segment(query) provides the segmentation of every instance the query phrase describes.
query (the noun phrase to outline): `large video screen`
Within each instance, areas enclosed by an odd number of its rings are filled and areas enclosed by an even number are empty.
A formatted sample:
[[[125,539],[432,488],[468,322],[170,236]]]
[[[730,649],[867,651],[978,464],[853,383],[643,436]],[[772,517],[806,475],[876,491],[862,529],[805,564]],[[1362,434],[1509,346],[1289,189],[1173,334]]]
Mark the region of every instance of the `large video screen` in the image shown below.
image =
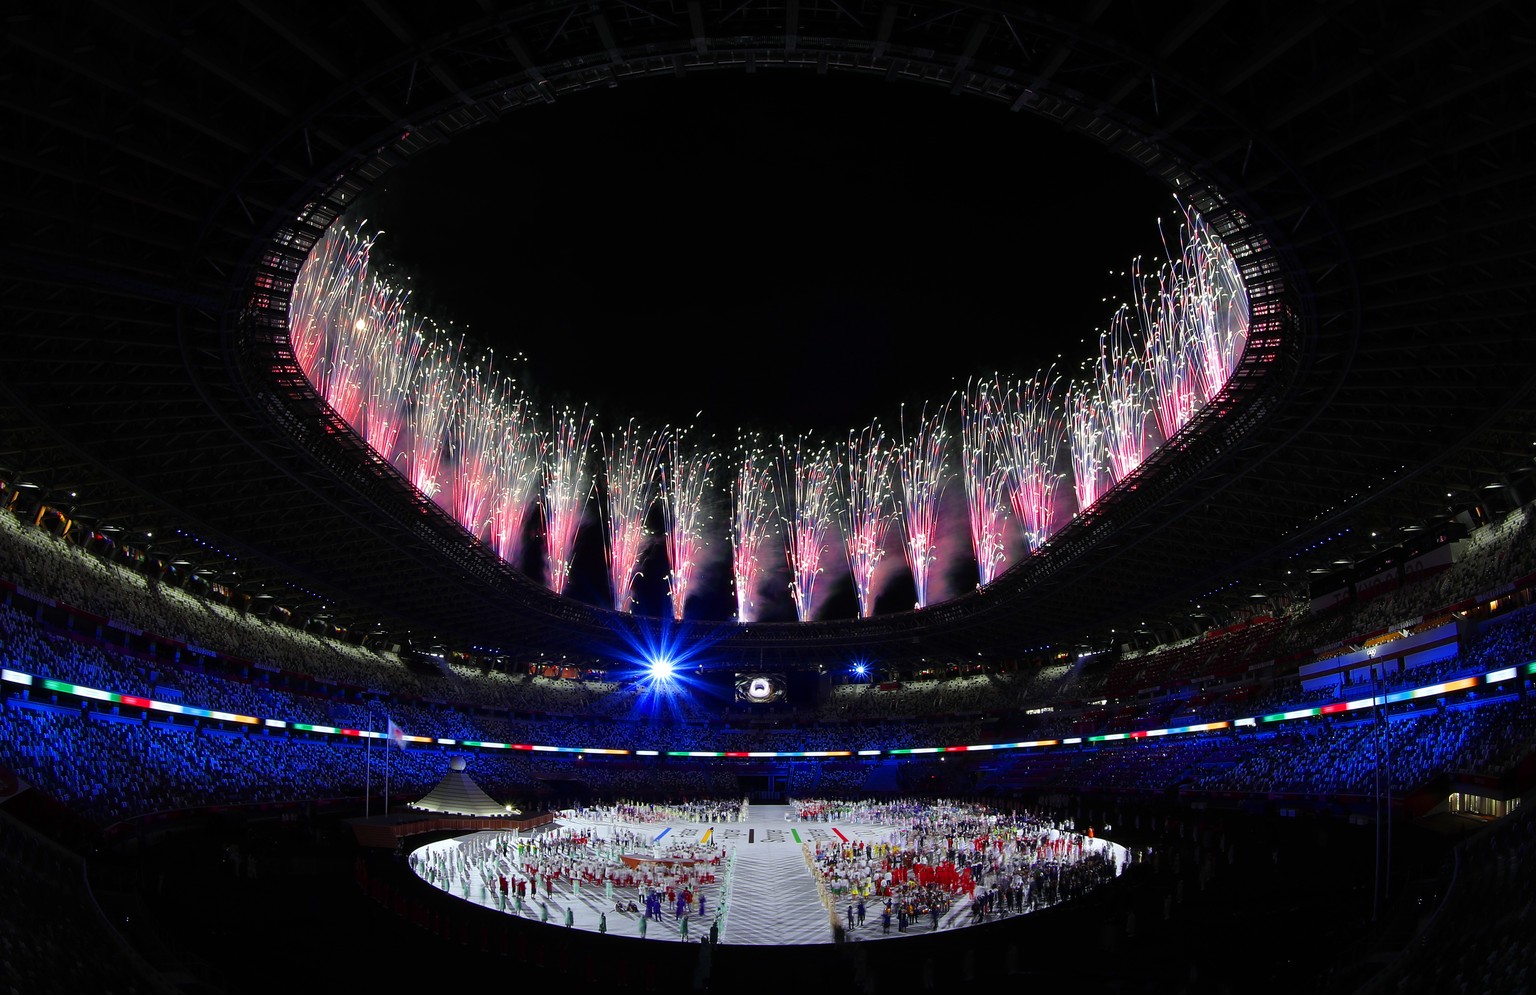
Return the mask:
[[[784,700],[787,695],[787,683],[783,674],[754,673],[736,675],[735,698],[740,703],[763,705],[770,704]]]

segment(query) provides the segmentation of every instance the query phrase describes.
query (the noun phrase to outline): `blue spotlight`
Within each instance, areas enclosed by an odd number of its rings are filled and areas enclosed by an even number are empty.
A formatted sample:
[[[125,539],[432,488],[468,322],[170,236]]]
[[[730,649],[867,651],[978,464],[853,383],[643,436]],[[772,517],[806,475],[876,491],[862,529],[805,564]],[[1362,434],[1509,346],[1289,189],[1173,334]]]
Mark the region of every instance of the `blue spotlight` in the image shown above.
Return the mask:
[[[852,669],[853,673],[857,676],[862,677],[866,676],[868,671],[867,665],[863,663],[855,663]]]
[[[674,675],[674,662],[668,658],[657,658],[648,661],[648,670],[651,677],[656,680],[668,680]]]

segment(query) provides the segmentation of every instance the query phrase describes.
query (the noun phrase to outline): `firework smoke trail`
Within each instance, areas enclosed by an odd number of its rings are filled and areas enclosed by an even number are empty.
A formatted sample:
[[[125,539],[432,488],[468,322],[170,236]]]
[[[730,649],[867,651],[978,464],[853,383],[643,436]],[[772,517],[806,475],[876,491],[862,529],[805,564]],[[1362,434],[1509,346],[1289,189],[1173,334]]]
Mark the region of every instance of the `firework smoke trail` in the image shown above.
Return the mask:
[[[661,462],[669,434],[667,428],[645,436],[631,418],[620,435],[602,439],[606,490],[606,555],[614,610],[630,612],[635,602],[633,586],[649,536],[646,530],[646,520],[660,493]]]
[[[823,561],[830,549],[829,536],[836,527],[837,517],[838,467],[835,453],[828,448],[817,448],[807,437],[800,437],[792,448],[781,440],[778,488],[786,531],[786,557],[791,575],[790,591],[800,622],[813,619],[815,586],[825,568]]]
[[[704,523],[708,519],[707,495],[712,485],[714,454],[702,449],[683,450],[683,433],[676,433],[671,437],[669,457],[662,470],[665,535],[669,564],[668,585],[674,619],[682,622],[687,599],[705,546]]]
[[[967,502],[968,522],[978,569],[978,582],[982,587],[991,584],[1001,570],[1007,557],[1007,530],[1010,506],[1009,467],[1001,438],[1004,389],[995,381],[984,380],[970,384],[960,398],[961,450],[961,471]]]
[[[571,559],[580,525],[593,487],[588,455],[593,424],[584,407],[579,414],[568,407],[554,414],[552,433],[546,461],[542,503],[545,526],[545,542],[547,585],[557,594],[565,593],[571,574]]]
[[[759,442],[739,443],[731,495],[732,515],[731,535],[733,572],[738,622],[757,622],[757,595],[762,580],[763,558],[767,545],[777,539],[779,530],[774,501],[774,459],[765,453]]]
[[[408,418],[409,436],[401,455],[407,477],[420,491],[451,513],[451,490],[447,460],[450,433],[456,418],[465,376],[459,365],[457,347],[434,341],[423,358],[414,401]]]
[[[1101,495],[1107,481],[1107,461],[1101,415],[1096,395],[1091,387],[1075,384],[1068,389],[1065,411],[1070,456],[1077,506],[1080,513],[1089,510]]]
[[[512,406],[500,375],[487,365],[470,370],[463,382],[463,392],[457,418],[453,422],[451,461],[448,475],[449,510],[455,519],[477,538],[485,538],[491,525],[492,511],[500,481],[497,469],[503,432],[503,422]]]
[[[845,551],[862,618],[872,617],[875,608],[874,575],[886,551],[886,535],[899,519],[893,473],[897,449],[888,443],[877,421],[861,430],[850,431],[844,452],[846,459],[844,471],[837,479],[840,489],[841,528],[845,538]]]
[[[903,534],[903,547],[915,587],[916,607],[923,608],[929,604],[928,588],[930,572],[938,557],[939,506],[944,490],[954,475],[950,460],[950,436],[948,425],[950,402],[946,403],[931,415],[925,405],[910,437],[906,433],[905,408],[902,414],[902,438],[895,456],[895,467],[901,488],[898,505]]]
[[[532,506],[542,477],[548,442],[534,419],[531,403],[525,395],[516,394],[503,414],[499,423],[500,438],[496,451],[494,498],[491,509],[490,543],[502,560],[515,564],[521,557],[521,541],[528,513]]]
[[[1009,494],[1014,518],[1022,530],[1028,550],[1032,553],[1041,548],[1054,532],[1058,490],[1063,480],[1060,464],[1060,451],[1068,435],[1059,396],[1061,381],[1052,369],[1007,390],[1003,397],[999,436],[1009,481]]]

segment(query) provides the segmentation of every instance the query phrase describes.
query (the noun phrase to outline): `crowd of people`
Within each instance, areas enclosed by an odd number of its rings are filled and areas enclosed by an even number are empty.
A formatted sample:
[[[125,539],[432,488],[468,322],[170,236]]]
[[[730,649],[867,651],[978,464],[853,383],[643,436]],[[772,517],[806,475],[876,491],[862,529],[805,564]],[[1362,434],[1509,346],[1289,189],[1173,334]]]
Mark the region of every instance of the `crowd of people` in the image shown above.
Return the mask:
[[[437,746],[436,739],[685,752],[857,751],[1021,740],[1253,715],[1486,674],[1536,659],[1536,606],[1511,608],[1458,629],[1456,649],[1422,665],[1372,674],[1366,685],[1306,687],[1296,673],[1183,689],[1128,687],[1135,700],[1099,699],[1114,668],[1074,662],[834,686],[824,700],[790,709],[783,724],[755,722],[711,699],[683,697],[665,716],[641,718],[642,688],[592,671],[572,678],[447,660],[438,671],[409,665],[393,648],[358,643],[204,597],[0,514],[0,666],[35,678],[0,683],[0,766],[99,827],[121,827],[150,816],[222,806],[286,806],[380,797],[387,769],[395,811],[440,783],[454,755],[469,754],[477,782],[498,800],[622,827],[681,820],[727,823],[743,818],[740,765],[722,757],[643,758]],[[963,917],[996,919],[1093,891],[1120,871],[1116,853],[1065,823],[1016,811],[916,800],[847,802],[912,787],[958,784],[971,792],[1049,798],[1084,792],[1315,797],[1406,793],[1449,771],[1504,776],[1536,749],[1536,707],[1528,674],[1389,706],[1219,732],[1041,750],[904,759],[840,757],[791,765],[801,820],[902,826],[880,843],[817,841],[809,856],[844,930],[921,931]],[[684,929],[723,909],[716,850],[634,868],[617,857],[647,850],[642,831],[608,841],[560,835],[415,858],[416,871],[445,890],[533,918],[559,922],[572,893],[599,893],[616,927]],[[1441,573],[1341,611],[1285,615],[1263,634],[1265,652],[1294,654],[1360,633],[1446,624],[1443,608],[1533,567],[1532,530],[1524,510],[1476,535],[1469,553]],[[68,854],[14,824],[0,824],[0,898],[31,948],[47,952],[100,923]],[[1529,865],[1529,818],[1472,853],[1456,902],[1503,895],[1498,914],[1517,931],[1529,909],[1509,897]],[[1443,939],[1439,959],[1412,961],[1454,991],[1524,985],[1525,945],[1494,946]],[[134,963],[126,950],[112,969],[60,959],[77,989],[134,992]],[[71,694],[43,680],[283,723],[279,726],[151,710],[113,696]],[[433,742],[403,750],[297,726],[381,731],[391,723]],[[24,982],[39,961],[0,938],[0,965]],[[39,922],[19,923],[14,909],[44,910]]]
[[[560,814],[569,818],[602,822],[637,824],[651,824],[676,821],[703,823],[733,823],[743,821],[747,815],[749,804],[748,799],[705,798],[692,800],[648,801],[637,799],[625,799],[589,804],[580,804]]]
[[[1030,707],[1087,678],[1072,664],[906,681],[838,684],[807,720],[776,727],[710,716],[710,704],[679,696],[679,712],[635,719],[636,685],[604,679],[570,679],[453,664],[434,675],[406,666],[390,651],[317,634],[165,584],[5,515],[0,520],[0,575],[15,584],[0,604],[0,665],[38,678],[283,723],[276,731],[263,723],[177,716],[33,686],[4,684],[0,720],[6,734],[0,760],[106,823],[166,808],[359,795],[377,779],[379,761],[354,739],[294,731],[295,726],[382,731],[389,723],[428,741],[542,744],[665,753],[863,751],[1031,739],[1058,739],[1092,730],[1233,717],[1221,708],[1259,714],[1337,697],[1338,688],[1304,689],[1296,676],[1250,685],[1235,699],[1206,696],[1203,714],[1184,698],[1152,699],[1128,717],[1114,703]],[[1049,785],[1064,777],[1118,791],[1172,784],[1213,791],[1376,791],[1383,765],[1391,786],[1402,791],[1443,769],[1498,771],[1529,749],[1536,720],[1524,699],[1529,680],[1519,674],[1503,684],[1429,704],[1413,701],[1384,710],[1384,723],[1358,712],[1272,728],[1075,751],[1068,760],[1031,755],[971,770],[973,787]],[[479,750],[476,773],[489,788],[511,794],[532,785],[574,781],[595,795],[654,797],[659,783],[675,794],[733,795],[739,788],[730,764],[699,760],[670,769],[591,756]],[[1369,690],[1381,692],[1488,671],[1536,657],[1535,605],[1489,619],[1453,653],[1424,666],[1378,674]],[[833,759],[796,767],[794,790],[856,796],[873,785],[881,764]],[[1512,570],[1527,560],[1532,532],[1523,510],[1478,534],[1481,556]],[[431,747],[391,755],[397,798],[427,792],[441,776],[448,759]],[[1463,559],[1430,580],[1437,585],[1484,582],[1486,573]],[[1310,617],[1287,627],[1280,643],[1302,631],[1321,634]],[[1376,611],[1413,605],[1388,595],[1370,602]],[[46,612],[31,595],[58,599]]]
[[[843,909],[846,930],[864,927],[873,908],[882,933],[926,926],[932,930],[957,913],[977,920],[1028,912],[1074,898],[1113,879],[1123,870],[1130,853],[1096,838],[1091,829],[1078,833],[1071,822],[1012,808],[1006,811],[975,802],[916,798],[875,801],[796,799],[789,804],[800,820],[890,826],[888,838],[868,843],[855,839],[836,842],[816,840],[810,862],[820,876],[833,909]]]
[[[652,926],[670,926],[686,941],[689,920],[701,921],[707,930],[724,910],[729,853],[726,847],[689,841],[662,843],[634,828],[635,822],[615,821],[628,811],[656,813],[651,807],[620,805],[607,810],[607,824],[593,824],[568,812],[571,820],[528,835],[508,831],[482,832],[413,849],[408,860],[412,871],[435,887],[509,914],[571,925],[581,896],[601,896],[600,908],[611,909],[615,926],[624,922],[643,938]],[[680,819],[710,814],[703,809],[672,808]],[[709,803],[721,811],[740,810],[745,801]],[[603,910],[600,930],[607,932],[610,914]]]
[[[45,661],[49,677],[134,695],[169,698],[223,711],[321,725],[378,729],[385,715],[427,737],[507,742],[574,742],[602,748],[683,750],[794,750],[789,741],[814,736],[813,748],[867,750],[1016,738],[1053,738],[1100,729],[1167,724],[1188,710],[1189,694],[1134,698],[1139,710],[1129,717],[1112,701],[1091,705],[1107,674],[1057,663],[1011,671],[878,683],[852,682],[834,685],[826,702],[802,706],[804,720],[779,728],[758,727],[681,688],[669,698],[668,718],[637,720],[643,687],[588,674],[576,680],[449,663],[436,675],[406,666],[391,652],[320,635],[160,583],[4,516],[0,534],[0,570],[26,592],[39,591],[82,610],[105,614],[109,624],[72,623],[73,648],[62,649],[28,617],[1,619],[8,656],[29,672]],[[1230,717],[1212,713],[1240,706],[1250,711],[1322,701],[1340,692],[1327,688],[1306,688],[1294,676],[1203,693],[1201,720]],[[1476,659],[1466,650],[1454,659],[1380,677],[1386,689],[1478,667],[1483,660],[1505,657],[1527,643],[1528,623],[1490,625],[1487,646]],[[1500,563],[1518,559],[1531,530],[1500,524],[1502,542],[1487,544]],[[138,631],[185,642],[185,647],[136,648],[118,624],[125,619]],[[1281,639],[1319,635],[1316,619],[1304,612],[1286,620]],[[1455,575],[1481,579],[1482,572],[1459,568],[1467,557],[1434,579],[1442,585]],[[1375,610],[1409,610],[1390,595],[1370,602]],[[911,740],[912,719],[921,719],[926,742]]]
[[[332,699],[132,656],[121,649],[50,629],[13,607],[0,607],[0,660],[5,667],[76,684],[243,714],[282,716],[287,729],[157,713],[33,687],[6,685],[0,708],[0,762],[106,824],[166,809],[358,796],[381,785],[384,754],[350,738],[292,731],[293,723],[382,730],[388,720],[415,734],[475,741],[715,750],[893,748],[882,724],[871,739],[848,741],[842,726],[781,730],[722,729],[684,723],[639,727],[603,719],[509,717],[420,702],[371,703]],[[1145,790],[1179,784],[1198,791],[1403,792],[1441,771],[1463,769],[1495,774],[1521,758],[1532,746],[1536,715],[1523,693],[1528,680],[1521,677],[1445,699],[1400,703],[1383,710],[1380,723],[1369,710],[1247,730],[1086,748],[1047,758],[1038,751],[975,771],[973,786],[1052,787],[1067,783],[1117,790]],[[662,784],[674,795],[733,795],[740,789],[731,762],[702,760],[662,769],[636,761],[483,749],[475,754],[477,775],[488,788],[521,805],[529,785],[574,781],[608,796],[654,797]],[[1486,628],[1487,637],[1456,656],[1387,680],[1383,686],[1476,673],[1536,655],[1536,609],[1523,609]],[[858,796],[882,768],[878,763],[831,759],[796,767],[796,789]],[[396,799],[420,797],[440,780],[449,758],[434,746],[389,754]],[[984,732],[948,723],[892,725],[944,741],[975,742]],[[1378,782],[1378,763],[1383,764],[1389,781]]]

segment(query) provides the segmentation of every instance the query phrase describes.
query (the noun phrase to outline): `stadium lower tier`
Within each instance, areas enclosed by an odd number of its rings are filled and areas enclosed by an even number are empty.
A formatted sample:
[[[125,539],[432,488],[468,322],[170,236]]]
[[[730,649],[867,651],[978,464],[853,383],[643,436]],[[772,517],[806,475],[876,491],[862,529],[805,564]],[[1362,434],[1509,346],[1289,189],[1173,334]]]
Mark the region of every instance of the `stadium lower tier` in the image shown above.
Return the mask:
[[[757,797],[891,795],[926,786],[969,795],[1074,792],[1251,796],[1337,797],[1367,804],[1383,794],[1420,816],[1445,803],[1453,790],[1492,786],[1491,794],[1518,792],[1529,772],[1529,748],[1536,739],[1536,708],[1526,682],[1483,697],[1421,700],[1401,709],[1323,715],[1281,724],[1047,748],[823,759],[605,756],[577,751],[552,753],[430,745],[405,748],[355,737],[250,727],[222,728],[218,722],[161,720],[134,709],[128,714],[16,691],[7,695],[0,711],[0,765],[101,827],[209,806],[364,802],[389,790],[397,806],[411,803],[441,782],[454,757],[466,757],[470,773],[492,798],[516,809],[554,808],[587,798]]]

